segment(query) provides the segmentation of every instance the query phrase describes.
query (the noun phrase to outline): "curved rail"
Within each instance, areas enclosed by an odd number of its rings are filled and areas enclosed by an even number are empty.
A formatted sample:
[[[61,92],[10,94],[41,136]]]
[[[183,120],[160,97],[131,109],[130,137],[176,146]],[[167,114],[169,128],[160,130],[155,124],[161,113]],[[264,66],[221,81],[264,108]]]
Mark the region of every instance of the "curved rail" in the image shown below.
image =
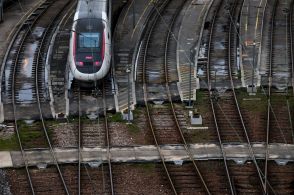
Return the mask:
[[[290,57],[290,63],[289,68],[291,72],[290,73],[291,78],[293,79],[293,67],[292,40],[293,42],[292,33],[292,11],[293,1],[285,5],[290,5],[290,8],[282,6],[285,3],[278,0],[275,0],[272,6],[273,6],[272,10],[270,27],[269,32],[270,30],[269,44],[270,48],[269,53],[269,62],[268,83],[267,104],[267,124],[266,133],[267,131],[266,140],[266,149],[265,172],[265,181],[267,181],[268,175],[268,163],[269,153],[268,149],[270,140],[270,133],[273,134],[271,131],[272,127],[272,120],[278,123],[277,119],[273,109],[272,94],[273,96],[272,89],[272,82],[275,78],[275,74],[274,74],[276,66],[274,62],[276,53],[275,52],[274,44],[280,44],[274,41],[278,38],[275,36],[280,36],[279,30],[284,30],[276,27],[275,26],[276,21],[278,21],[278,26],[281,19],[281,14],[285,14],[286,18],[286,39],[285,37],[286,45],[285,43],[286,51],[286,55],[288,55],[288,47],[290,47],[290,53],[286,58],[286,64],[288,67],[288,63],[287,57]],[[287,110],[287,114],[289,118],[289,122],[291,126],[290,129],[292,130],[291,134],[292,136],[292,140],[294,139],[293,134],[293,126],[291,116],[291,109],[290,111],[288,96],[286,100]],[[279,128],[285,142],[287,143],[286,137],[278,124],[278,128]],[[265,186],[266,193],[268,193],[268,186],[271,187],[267,182]],[[272,119],[271,112],[275,117]],[[288,43],[288,38],[290,39],[290,43]],[[291,15],[289,20],[288,15]]]
[[[264,180],[267,181],[268,169],[268,162],[269,150],[268,152],[269,140],[270,122],[271,103],[271,96],[272,78],[272,71],[273,45],[273,41],[274,21],[276,13],[276,6],[278,2],[275,0],[274,2],[271,19],[270,30],[270,39],[269,64],[269,71],[268,76],[269,74],[268,85],[268,90],[267,109],[267,119],[266,138],[266,150],[265,167]],[[267,192],[267,186],[265,183],[264,188],[266,194]]]
[[[49,35],[50,28],[54,28],[53,27],[54,22],[58,19],[59,15],[63,12],[68,5],[70,5],[71,1],[68,1],[64,6],[60,12],[55,17],[52,21],[47,28],[44,33],[41,41],[39,46],[39,50],[37,56],[35,76],[36,94],[38,106],[39,114],[40,112],[40,117],[43,129],[47,142],[48,143],[51,155],[52,156],[56,167],[58,171],[59,177],[60,177],[64,188],[67,195],[68,194],[69,195],[69,192],[59,165],[54,151],[48,134],[43,115],[40,98],[39,87],[39,76],[40,62],[43,62],[43,53],[42,49],[45,43],[47,35],[48,37]],[[66,11],[68,12],[72,11],[70,9]]]
[[[231,61],[229,60],[229,66],[230,78],[231,86],[233,93],[234,97],[234,101],[237,108],[238,114],[240,118],[242,125],[242,126],[246,139],[248,145],[249,153],[253,161],[257,171],[260,183],[260,184],[262,187],[263,193],[266,194],[267,192],[266,187],[267,189],[267,184],[271,189],[274,194],[275,194],[273,187],[271,185],[266,177],[266,175],[262,173],[262,172],[258,164],[257,163],[256,158],[254,154],[251,142],[249,138],[245,123],[244,122],[243,115],[242,115],[240,107],[238,101],[235,91],[234,84],[234,82],[231,71]],[[236,26],[235,22],[233,20],[231,14],[230,17],[231,21],[230,28],[230,34],[233,30],[232,29],[232,25]],[[231,58],[231,55],[229,54],[229,59]],[[268,140],[267,142],[267,147],[268,145]],[[230,53],[231,52],[229,49],[229,53]],[[236,27],[234,27],[235,29],[236,31]],[[267,1],[266,4],[267,6]],[[231,44],[230,42],[229,45]],[[264,181],[263,179],[264,176]]]
[[[15,93],[15,88],[14,90],[15,85],[14,80],[15,82],[16,68],[16,64],[13,69],[12,84],[11,96],[12,95],[13,113],[14,117],[15,131],[16,132],[18,141],[22,156],[23,162],[24,160],[25,167],[29,182],[30,187],[33,195],[35,194],[34,188],[32,182],[32,180],[29,172],[28,165],[25,152],[24,151],[20,137],[20,133],[19,133],[17,121],[16,114],[16,110]],[[20,49],[17,54],[18,57],[20,51]]]
[[[168,33],[165,42],[164,62],[165,82],[167,93],[167,94],[174,120],[176,124],[177,129],[180,134],[185,149],[202,183],[207,193],[207,194],[211,194],[211,193],[197,165],[196,161],[195,161],[184,136],[183,131],[178,120],[173,102],[171,93],[169,85],[169,80],[168,61],[168,56],[167,58],[168,51],[169,41],[171,34],[172,33],[170,29],[174,24],[176,18],[180,11],[180,8],[174,16],[171,23],[168,27]]]
[[[229,59],[229,65],[230,79],[233,93],[235,105],[236,105],[238,112],[242,125],[243,129],[246,139],[249,149],[250,155],[252,158],[254,162],[255,167],[258,174],[259,180],[261,185],[264,187],[265,184],[262,181],[262,176],[261,171],[258,165],[253,151],[251,142],[249,138],[249,137],[245,124],[238,101],[235,90],[234,85],[234,83],[231,71],[231,63]],[[232,23],[231,21],[230,28],[230,34],[232,30]],[[229,48],[229,58],[231,57],[230,50]],[[266,179],[265,182],[267,181]],[[229,44],[230,46],[230,43]],[[264,191],[264,188],[263,189]]]
[[[217,133],[218,139],[220,145],[221,151],[223,158],[226,172],[227,178],[229,182],[231,194],[234,194],[234,190],[230,175],[230,174],[227,163],[227,159],[225,154],[221,136],[220,133],[217,120],[212,97],[212,90],[210,76],[210,65],[209,67],[210,61],[210,54],[211,48],[212,38],[214,27],[215,21],[217,14],[219,11],[222,3],[221,2],[214,14],[213,19],[211,25],[212,26],[210,30],[209,41],[208,45],[207,64],[207,71],[208,87],[210,99],[210,102],[214,120],[215,125]]]
[[[265,193],[265,183],[269,183],[268,180],[263,181],[263,179],[261,171],[257,163],[248,134],[240,109],[238,101],[236,95],[234,87],[234,82],[232,74],[232,70],[231,59],[232,57],[230,49],[229,50],[228,55],[229,61],[228,66],[229,64],[229,74],[230,84],[232,89],[234,101],[236,106],[239,118],[242,125],[242,128],[247,142],[250,155],[253,161],[257,171],[260,182],[262,187],[263,193]],[[230,23],[229,40],[229,44],[228,48],[231,48],[231,35],[234,22],[230,13],[229,12],[231,21]],[[209,75],[210,71],[208,70],[207,71],[209,86],[210,96],[212,95],[211,84],[211,82],[209,78],[210,74]],[[217,123],[215,113],[214,114],[215,122],[217,126]],[[210,60],[209,53],[208,55],[208,61]],[[211,102],[212,108],[213,106],[213,104],[212,99]],[[209,44],[209,49],[210,47],[210,45],[212,44]],[[211,38],[210,37],[210,41],[211,43]],[[210,53],[210,49],[208,50]],[[214,108],[213,108],[213,112],[214,112]],[[208,68],[209,69],[209,65]]]
[[[143,82],[144,102],[145,103],[148,120],[149,126],[151,130],[154,141],[157,148],[157,150],[160,156],[161,160],[162,163],[167,176],[170,184],[174,193],[174,194],[178,194],[175,188],[175,186],[172,180],[169,172],[166,165],[165,160],[160,148],[159,143],[155,134],[155,131],[153,126],[150,112],[148,104],[147,90],[146,71],[145,73],[146,65],[146,59],[148,48],[148,44],[150,40],[152,32],[158,19],[159,15],[156,15],[156,16],[152,25],[148,33],[148,38],[147,36],[146,43],[144,53],[142,73],[143,72],[142,78]],[[168,0],[164,1],[167,3],[170,1]],[[159,13],[161,11],[160,9]],[[164,5],[162,8],[163,9]]]
[[[15,84],[16,70],[18,61],[22,46],[24,45],[25,39],[28,35],[32,26],[36,23],[37,19],[44,13],[47,8],[44,7],[42,12],[39,12],[41,13],[34,15],[29,16],[31,17],[35,17],[33,18],[34,20],[30,23],[24,23],[21,28],[20,27],[16,34],[20,33],[21,29],[26,27],[26,29],[20,43],[19,43],[15,58],[16,59],[14,63],[12,64],[13,68],[12,73],[12,81],[11,92],[12,100],[13,112],[14,118],[15,130],[17,137],[17,138],[21,152],[22,158],[24,162],[27,176],[28,178],[30,188],[33,195],[35,194],[35,192],[30,173],[25,152],[22,143],[18,127],[16,113],[17,113],[16,109],[15,90]],[[8,53],[10,53],[13,43],[15,43],[17,35],[15,35],[11,44],[8,50],[4,61],[3,62],[4,66],[6,64]],[[37,9],[36,8],[35,13]]]

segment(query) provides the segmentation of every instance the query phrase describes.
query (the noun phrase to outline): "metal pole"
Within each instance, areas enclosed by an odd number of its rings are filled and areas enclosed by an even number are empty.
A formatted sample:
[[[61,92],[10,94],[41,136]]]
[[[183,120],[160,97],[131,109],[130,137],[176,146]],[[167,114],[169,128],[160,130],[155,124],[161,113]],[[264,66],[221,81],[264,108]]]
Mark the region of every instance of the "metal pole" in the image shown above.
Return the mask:
[[[127,70],[128,71],[126,71],[128,75],[128,123],[130,123],[130,68],[129,70],[130,66],[128,63]]]
[[[253,63],[252,67],[253,65],[252,70],[252,83],[251,88],[252,88],[251,92],[253,93],[254,78],[254,74],[255,64],[255,51],[256,47],[255,49],[256,45],[255,41],[254,39],[253,46]]]
[[[191,71],[192,67],[192,62],[191,61],[190,66],[189,70],[190,68],[189,81],[189,107],[191,107],[191,97],[192,83],[191,85],[192,79],[192,75]]]
[[[189,107],[191,107],[191,101],[192,91],[191,93],[192,89],[192,82],[191,84],[192,80],[192,73],[193,59],[193,50],[191,50],[190,53],[191,57],[190,55],[191,62],[190,60],[189,73]]]

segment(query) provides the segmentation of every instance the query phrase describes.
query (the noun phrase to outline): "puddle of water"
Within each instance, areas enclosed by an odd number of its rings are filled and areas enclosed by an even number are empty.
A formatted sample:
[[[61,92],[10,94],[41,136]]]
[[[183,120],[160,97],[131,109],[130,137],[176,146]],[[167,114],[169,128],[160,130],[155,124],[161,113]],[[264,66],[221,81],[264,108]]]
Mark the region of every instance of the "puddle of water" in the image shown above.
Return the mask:
[[[38,27],[34,28],[34,29],[32,33],[33,37],[36,39],[37,39],[41,38],[44,32],[45,28],[41,27]]]
[[[24,83],[21,87],[19,91],[18,89],[17,99],[19,102],[26,103],[32,103],[33,97],[33,89],[32,89],[33,87],[31,83]]]
[[[159,72],[152,71],[148,71],[148,77],[150,81],[155,80],[160,78],[160,76],[161,76]]]
[[[37,46],[39,44],[35,43],[31,43],[30,45],[29,43],[25,49],[24,55],[24,59],[22,61],[20,69],[21,69],[21,74],[27,78],[31,78],[32,76],[32,68],[34,57],[34,53],[36,52]]]

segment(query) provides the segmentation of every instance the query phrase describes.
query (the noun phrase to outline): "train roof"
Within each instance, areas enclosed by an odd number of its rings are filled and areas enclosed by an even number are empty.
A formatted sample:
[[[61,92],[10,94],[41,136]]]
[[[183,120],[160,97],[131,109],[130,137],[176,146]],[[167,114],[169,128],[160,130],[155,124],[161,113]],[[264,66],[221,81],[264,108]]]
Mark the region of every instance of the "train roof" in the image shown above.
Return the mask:
[[[74,21],[85,18],[103,18],[102,12],[103,14],[103,12],[107,14],[107,6],[108,0],[79,0],[79,2],[77,6],[77,9],[75,14]]]

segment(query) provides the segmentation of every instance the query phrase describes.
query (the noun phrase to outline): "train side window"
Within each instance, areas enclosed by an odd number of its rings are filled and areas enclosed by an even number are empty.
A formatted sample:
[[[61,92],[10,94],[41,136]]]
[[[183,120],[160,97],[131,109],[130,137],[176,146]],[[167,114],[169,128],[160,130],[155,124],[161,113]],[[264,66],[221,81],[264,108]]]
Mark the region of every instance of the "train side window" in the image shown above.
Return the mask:
[[[108,34],[108,40],[110,37],[108,32]]]

